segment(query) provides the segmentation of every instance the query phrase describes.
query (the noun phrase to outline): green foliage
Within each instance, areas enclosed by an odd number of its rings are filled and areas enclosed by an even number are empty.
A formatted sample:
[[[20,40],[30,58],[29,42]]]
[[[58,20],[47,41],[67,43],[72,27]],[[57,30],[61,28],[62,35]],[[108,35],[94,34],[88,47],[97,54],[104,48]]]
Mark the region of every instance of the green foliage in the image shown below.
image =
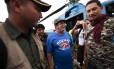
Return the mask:
[[[71,2],[69,3],[74,3],[79,1],[81,0],[68,0]]]

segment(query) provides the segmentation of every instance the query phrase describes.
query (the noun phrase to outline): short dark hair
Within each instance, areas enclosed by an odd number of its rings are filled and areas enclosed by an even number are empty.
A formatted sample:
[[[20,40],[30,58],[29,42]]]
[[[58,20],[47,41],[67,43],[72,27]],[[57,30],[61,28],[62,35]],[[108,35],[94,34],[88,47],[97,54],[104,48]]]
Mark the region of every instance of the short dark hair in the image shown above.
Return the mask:
[[[37,24],[39,25],[35,26],[35,30],[39,29],[40,28],[46,29],[45,28],[43,24]]]
[[[5,2],[6,4],[10,2],[10,0],[5,0]]]
[[[85,5],[87,6],[92,3],[96,3],[98,6],[102,7],[102,5],[100,1],[98,0],[91,0]]]

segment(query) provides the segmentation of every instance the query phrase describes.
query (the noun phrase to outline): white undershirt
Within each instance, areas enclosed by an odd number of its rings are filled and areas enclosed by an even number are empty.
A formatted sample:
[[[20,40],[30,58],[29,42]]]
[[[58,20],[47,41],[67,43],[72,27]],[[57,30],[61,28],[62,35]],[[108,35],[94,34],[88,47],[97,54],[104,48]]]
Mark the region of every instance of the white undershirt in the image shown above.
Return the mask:
[[[84,45],[84,43],[85,39],[83,33],[84,35],[84,33],[83,29],[82,29],[79,34],[78,38],[79,42],[79,45]],[[79,33],[79,30],[78,31]]]

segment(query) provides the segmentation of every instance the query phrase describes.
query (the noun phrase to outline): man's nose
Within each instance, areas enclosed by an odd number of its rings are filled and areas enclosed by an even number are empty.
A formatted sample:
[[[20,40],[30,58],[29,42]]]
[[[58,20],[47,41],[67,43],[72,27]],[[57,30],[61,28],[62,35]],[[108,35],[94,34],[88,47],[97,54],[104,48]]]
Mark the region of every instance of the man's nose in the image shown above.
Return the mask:
[[[42,18],[43,17],[41,12],[40,14],[40,18]]]
[[[42,34],[44,31],[45,30],[41,30]]]

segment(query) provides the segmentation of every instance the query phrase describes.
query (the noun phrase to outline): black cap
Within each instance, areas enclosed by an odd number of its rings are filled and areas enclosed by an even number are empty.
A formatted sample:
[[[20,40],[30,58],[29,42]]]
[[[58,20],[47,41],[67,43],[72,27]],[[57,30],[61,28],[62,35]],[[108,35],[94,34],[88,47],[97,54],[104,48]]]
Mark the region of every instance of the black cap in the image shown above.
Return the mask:
[[[39,25],[35,26],[35,30],[36,29],[42,28],[45,29],[45,28],[43,24],[37,24]]]
[[[49,10],[51,6],[52,5],[48,5],[50,4],[44,2],[40,0],[30,0],[36,3],[37,5],[38,3],[38,6],[41,10],[41,12],[45,12]],[[10,0],[5,0],[5,4],[6,3],[10,2]]]
[[[42,12],[45,12],[49,10],[50,8],[52,6],[40,0],[32,0],[37,3],[40,8]]]

